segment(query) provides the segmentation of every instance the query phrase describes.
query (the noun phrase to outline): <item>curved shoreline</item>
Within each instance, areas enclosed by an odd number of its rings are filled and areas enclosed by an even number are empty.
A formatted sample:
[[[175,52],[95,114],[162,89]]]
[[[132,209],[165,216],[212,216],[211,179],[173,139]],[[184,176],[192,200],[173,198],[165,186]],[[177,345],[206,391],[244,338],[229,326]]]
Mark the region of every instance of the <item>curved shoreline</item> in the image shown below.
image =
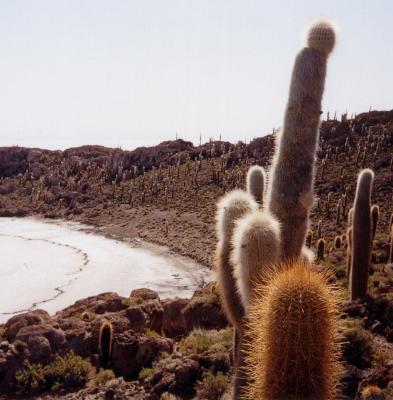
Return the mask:
[[[48,245],[59,246],[66,250],[70,249],[77,255],[82,257],[81,262],[77,266],[77,270],[61,275],[71,277],[68,281],[52,287],[53,295],[48,295],[37,301],[33,301],[29,307],[25,307],[15,310],[8,310],[0,311],[0,318],[3,320],[19,313],[33,310],[43,305],[47,305],[46,309],[51,313],[59,311],[80,299],[107,291],[117,291],[127,296],[138,281],[143,280],[145,271],[148,275],[145,280],[151,286],[168,298],[177,296],[190,297],[196,288],[211,280],[210,270],[191,258],[180,255],[166,247],[151,243],[138,238],[115,238],[111,235],[105,234],[94,226],[66,220],[47,220],[35,217],[21,218],[13,217],[11,218],[0,218],[1,222],[21,221],[34,224],[48,224],[49,231],[43,231],[43,236],[47,236],[51,229],[55,232],[57,226],[64,236],[65,231],[78,235],[88,235],[84,237],[89,243],[83,243],[79,246],[67,243],[61,238],[33,237],[40,233],[39,228],[34,232],[20,234],[0,233],[0,237],[16,238],[28,241],[38,241]],[[123,264],[118,266],[115,262],[106,264],[104,259],[99,266],[95,265],[89,271],[90,255],[96,259],[93,263],[97,263],[97,258],[103,252],[105,259],[113,246],[113,258],[118,257]],[[97,290],[93,291],[89,277],[93,276],[98,284]],[[105,248],[95,247],[93,242],[97,241],[102,244],[102,240],[108,241]],[[128,255],[131,261],[127,266],[127,252],[125,248],[120,246],[124,246],[132,252]],[[118,290],[112,288],[117,283],[121,286]],[[124,293],[124,286],[129,286],[128,293]],[[106,290],[101,289],[107,284],[111,287]],[[120,270],[120,278],[116,276],[116,270]],[[61,304],[61,307],[53,308],[55,304]],[[147,257],[146,263],[141,257]],[[136,268],[130,271],[130,265]],[[87,285],[86,293],[82,290]],[[112,282],[111,276],[117,282]],[[66,298],[73,299],[66,302]],[[97,281],[101,277],[106,278]],[[121,251],[117,254],[116,249]],[[75,294],[77,290],[77,299]]]

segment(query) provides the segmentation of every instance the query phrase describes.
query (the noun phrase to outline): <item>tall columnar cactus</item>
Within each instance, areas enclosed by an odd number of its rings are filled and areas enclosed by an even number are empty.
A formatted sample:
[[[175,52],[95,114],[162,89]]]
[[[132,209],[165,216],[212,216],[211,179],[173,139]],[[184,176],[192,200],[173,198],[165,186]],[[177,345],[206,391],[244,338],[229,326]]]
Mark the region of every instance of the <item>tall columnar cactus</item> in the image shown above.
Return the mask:
[[[352,300],[364,297],[367,293],[370,262],[372,228],[370,208],[371,208],[371,195],[374,176],[373,170],[365,169],[358,176],[356,192],[354,204],[352,227],[352,256],[350,278],[350,296]]]
[[[308,399],[329,400],[335,398],[338,380],[341,370],[338,360],[338,318],[337,293],[327,285],[327,277],[311,270],[308,264],[298,262],[294,265],[290,265],[276,273],[266,286],[259,289],[249,312],[251,342],[247,350],[247,370],[251,380],[245,397],[250,400],[260,399],[269,400],[301,400]]]
[[[308,34],[308,47],[303,48],[296,57],[292,77],[282,133],[279,138],[271,173],[271,180],[268,193],[268,207],[271,212],[278,220],[282,226],[282,236],[281,240],[282,254],[284,259],[296,258],[300,256],[302,247],[308,227],[309,211],[313,202],[313,192],[314,160],[319,137],[319,128],[321,109],[321,104],[326,72],[327,59],[335,44],[335,32],[331,25],[325,22],[320,22],[312,26]]]
[[[371,224],[372,228],[371,239],[371,243],[374,241],[376,233],[378,223],[379,215],[379,206],[375,204],[371,206]]]
[[[261,166],[255,165],[248,169],[246,183],[247,188],[247,192],[250,193],[259,204],[263,204],[263,198],[265,190],[266,176],[265,170]]]
[[[101,326],[99,333],[99,348],[100,360],[103,366],[107,367],[109,363],[111,358],[112,346],[113,331],[112,324],[108,321],[104,321]]]
[[[244,314],[244,309],[238,292],[234,274],[234,266],[231,261],[230,257],[233,247],[232,242],[232,238],[235,227],[235,222],[249,213],[258,209],[258,205],[254,200],[250,194],[240,190],[235,190],[224,196],[217,205],[216,226],[218,241],[215,258],[216,271],[219,291],[223,306],[228,319],[235,328],[240,328]]]
[[[233,237],[233,242],[232,263],[235,267],[235,273],[239,290],[244,308],[247,310],[250,302],[250,298],[255,291],[255,286],[263,281],[265,273],[280,261],[280,230],[278,222],[266,211],[258,211],[248,215],[240,220],[235,230]]]

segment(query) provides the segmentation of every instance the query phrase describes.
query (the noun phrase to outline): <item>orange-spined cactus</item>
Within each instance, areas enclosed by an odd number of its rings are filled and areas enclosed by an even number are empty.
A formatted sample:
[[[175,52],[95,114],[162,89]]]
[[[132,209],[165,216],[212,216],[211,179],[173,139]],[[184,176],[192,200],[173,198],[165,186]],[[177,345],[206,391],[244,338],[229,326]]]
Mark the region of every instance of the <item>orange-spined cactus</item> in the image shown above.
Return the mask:
[[[257,295],[249,310],[249,331],[250,339],[247,352],[247,370],[251,379],[245,395],[246,399],[281,400],[327,400],[333,399],[337,391],[338,378],[341,372],[341,367],[338,361],[339,338],[338,331],[338,298],[342,298],[327,283],[327,276],[312,270],[310,265],[301,261],[277,269],[267,286],[259,286]]]

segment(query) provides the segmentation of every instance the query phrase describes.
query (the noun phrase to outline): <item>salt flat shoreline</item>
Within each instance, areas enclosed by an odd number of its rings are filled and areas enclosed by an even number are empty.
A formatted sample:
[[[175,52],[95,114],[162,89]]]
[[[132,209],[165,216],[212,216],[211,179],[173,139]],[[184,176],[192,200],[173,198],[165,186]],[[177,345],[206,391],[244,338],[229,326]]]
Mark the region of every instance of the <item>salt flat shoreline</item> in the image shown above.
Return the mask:
[[[139,238],[118,237],[104,232],[101,228],[61,219],[50,221],[37,217],[27,218],[0,218],[0,234],[7,249],[3,249],[10,263],[15,262],[19,263],[16,268],[3,271],[3,281],[9,279],[1,298],[0,322],[4,322],[14,314],[38,308],[42,308],[51,313],[55,313],[81,299],[109,291],[113,291],[127,297],[132,289],[147,287],[157,291],[163,297],[191,297],[196,289],[211,279],[211,274],[208,269],[190,258],[175,253],[168,248],[147,242]],[[24,252],[33,252],[36,246],[43,255],[38,261],[36,255],[19,254],[12,249],[12,243],[17,240]],[[26,231],[18,231],[16,224],[21,224]],[[19,240],[25,240],[22,247]],[[57,269],[52,269],[54,262]],[[58,267],[60,274],[56,275]]]

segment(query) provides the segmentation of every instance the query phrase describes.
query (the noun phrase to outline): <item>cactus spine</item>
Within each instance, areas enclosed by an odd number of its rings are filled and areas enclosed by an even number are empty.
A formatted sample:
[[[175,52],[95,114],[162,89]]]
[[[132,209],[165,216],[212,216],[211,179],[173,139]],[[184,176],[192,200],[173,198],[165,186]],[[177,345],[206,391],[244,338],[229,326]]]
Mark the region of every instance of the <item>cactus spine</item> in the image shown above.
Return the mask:
[[[326,400],[334,398],[337,390],[337,383],[341,370],[338,360],[338,316],[336,294],[327,284],[326,277],[311,270],[307,263],[298,262],[294,265],[290,265],[276,273],[265,287],[260,288],[250,309],[250,334],[252,341],[247,350],[247,370],[252,379],[246,394],[246,399],[283,400],[292,399],[296,400],[311,399]]]
[[[316,148],[319,140],[319,128],[322,96],[325,82],[327,59],[335,44],[335,33],[333,28],[325,22],[315,24],[309,31],[308,38],[308,47],[303,48],[296,57],[289,93],[289,97],[285,114],[283,129],[278,142],[271,174],[271,181],[268,194],[268,207],[271,212],[278,220],[282,226],[282,236],[281,240],[282,254],[283,259],[296,258],[300,256],[302,247],[308,227],[309,211],[313,201],[313,195],[312,191]]]
[[[248,169],[247,178],[247,192],[250,193],[259,204],[263,204],[263,199],[265,188],[266,174],[263,168],[259,166],[255,165]]]
[[[111,358],[112,347],[113,329],[112,324],[108,321],[106,321],[101,324],[99,335],[99,349],[100,359],[103,366],[106,367],[108,366]]]
[[[233,236],[233,244],[232,263],[235,267],[235,274],[244,309],[247,310],[250,302],[250,298],[257,284],[261,282],[266,271],[270,269],[279,262],[280,256],[280,230],[278,222],[266,211],[261,212],[257,211],[245,217],[239,221]]]
[[[352,300],[364,297],[367,293],[368,285],[368,279],[370,262],[372,226],[371,225],[371,194],[374,175],[373,171],[369,169],[365,169],[359,174],[357,184],[352,221],[352,256],[350,278],[350,296]]]

